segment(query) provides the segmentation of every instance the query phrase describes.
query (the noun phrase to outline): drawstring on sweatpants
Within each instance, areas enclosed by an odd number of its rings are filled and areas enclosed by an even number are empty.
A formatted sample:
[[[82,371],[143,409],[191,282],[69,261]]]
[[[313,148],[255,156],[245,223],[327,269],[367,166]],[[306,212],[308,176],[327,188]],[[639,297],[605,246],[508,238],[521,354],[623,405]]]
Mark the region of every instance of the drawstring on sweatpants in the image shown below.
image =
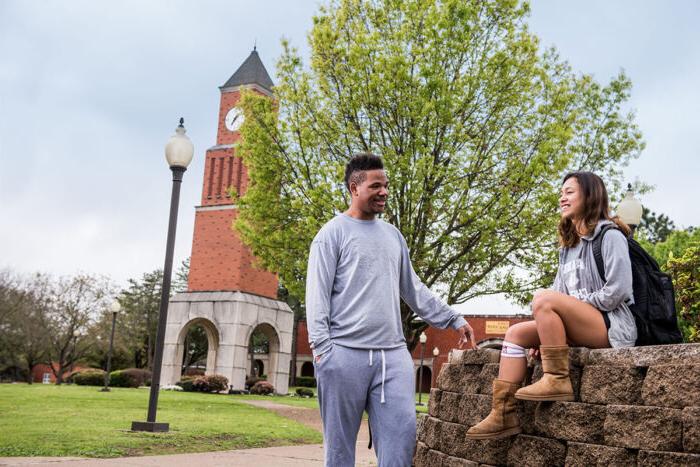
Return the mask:
[[[383,349],[381,349],[382,363],[382,379],[381,396],[380,403],[385,403],[385,390],[384,392],[386,373],[386,364],[385,353]],[[373,351],[371,348],[369,351],[369,366],[373,366]]]

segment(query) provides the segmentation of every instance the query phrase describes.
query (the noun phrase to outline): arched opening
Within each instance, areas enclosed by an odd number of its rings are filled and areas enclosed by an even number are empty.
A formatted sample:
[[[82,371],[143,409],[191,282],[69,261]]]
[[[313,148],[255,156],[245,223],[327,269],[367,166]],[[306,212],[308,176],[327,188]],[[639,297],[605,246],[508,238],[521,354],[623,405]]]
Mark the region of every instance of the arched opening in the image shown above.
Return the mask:
[[[217,350],[219,345],[219,333],[214,324],[210,321],[202,318],[198,318],[191,321],[184,326],[180,333],[178,340],[178,360],[180,363],[180,372],[181,376],[190,376],[204,374],[211,374],[215,372]]]
[[[301,376],[304,377],[314,377],[314,369],[313,364],[314,363],[306,361],[308,362],[304,362],[301,368]]]
[[[248,340],[248,360],[246,372],[248,379],[259,378],[266,378],[273,386],[277,387],[276,377],[278,361],[278,356],[280,344],[278,335],[274,327],[267,323],[261,323],[253,328]]]
[[[431,388],[432,375],[432,371],[429,367],[424,365],[423,367],[420,367],[416,370],[416,385],[415,390],[416,392],[429,393]],[[423,369],[421,373],[421,368]]]
[[[491,338],[482,340],[477,343],[477,348],[482,349],[492,349],[501,350],[504,339],[500,338]]]

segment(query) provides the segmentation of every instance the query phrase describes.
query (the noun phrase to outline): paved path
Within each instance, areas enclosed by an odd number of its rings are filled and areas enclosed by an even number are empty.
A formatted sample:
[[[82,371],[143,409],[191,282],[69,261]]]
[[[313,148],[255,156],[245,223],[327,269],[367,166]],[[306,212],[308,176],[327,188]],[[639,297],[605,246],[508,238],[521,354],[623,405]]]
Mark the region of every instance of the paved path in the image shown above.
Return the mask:
[[[84,467],[127,466],[208,467],[232,466],[241,467],[286,467],[290,466],[309,467],[323,466],[323,446],[317,445],[309,445],[287,446],[201,453],[159,456],[133,457],[110,459],[58,458],[0,458],[0,466]],[[243,401],[261,408],[270,410],[284,417],[289,418],[321,432],[321,420],[317,409],[277,404],[271,401]],[[356,466],[377,466],[375,451],[367,449],[369,437],[366,420],[363,420],[356,449]]]

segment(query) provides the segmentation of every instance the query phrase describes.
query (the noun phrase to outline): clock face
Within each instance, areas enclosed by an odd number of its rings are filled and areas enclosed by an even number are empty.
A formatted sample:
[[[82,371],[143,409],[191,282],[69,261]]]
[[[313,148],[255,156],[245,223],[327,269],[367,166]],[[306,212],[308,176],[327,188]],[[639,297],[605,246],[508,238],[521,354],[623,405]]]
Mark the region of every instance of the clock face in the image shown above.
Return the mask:
[[[237,107],[232,107],[228,112],[225,118],[225,122],[226,128],[230,131],[237,131],[240,127],[244,121],[244,117],[243,113],[241,109]]]

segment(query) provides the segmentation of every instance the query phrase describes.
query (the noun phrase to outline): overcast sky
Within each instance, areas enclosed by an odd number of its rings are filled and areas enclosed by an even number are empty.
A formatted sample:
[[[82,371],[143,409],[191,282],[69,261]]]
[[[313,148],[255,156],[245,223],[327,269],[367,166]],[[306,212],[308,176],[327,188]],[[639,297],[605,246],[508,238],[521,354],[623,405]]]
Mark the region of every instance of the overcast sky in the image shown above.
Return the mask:
[[[284,36],[303,51],[307,50],[306,35],[319,2],[312,0],[200,1],[0,0],[0,266],[23,272],[42,271],[66,275],[81,271],[110,275],[119,284],[163,265],[171,177],[163,155],[163,146],[182,115],[195,148],[195,157],[183,183],[175,258],[177,263],[190,255],[195,207],[200,202],[204,153],[215,141],[220,87],[249,54],[254,43],[274,80],[275,63],[281,52],[280,39]],[[641,157],[624,172],[630,181],[638,178],[657,187],[655,191],[640,198],[646,207],[666,214],[680,226],[700,225],[700,167],[697,115],[700,103],[697,87],[700,82],[700,1],[575,1],[537,0],[532,3],[531,28],[546,46],[554,45],[577,71],[593,73],[599,81],[606,81],[623,68],[635,84],[630,102],[648,146]],[[478,313],[517,310],[499,298],[476,300],[461,309]]]

